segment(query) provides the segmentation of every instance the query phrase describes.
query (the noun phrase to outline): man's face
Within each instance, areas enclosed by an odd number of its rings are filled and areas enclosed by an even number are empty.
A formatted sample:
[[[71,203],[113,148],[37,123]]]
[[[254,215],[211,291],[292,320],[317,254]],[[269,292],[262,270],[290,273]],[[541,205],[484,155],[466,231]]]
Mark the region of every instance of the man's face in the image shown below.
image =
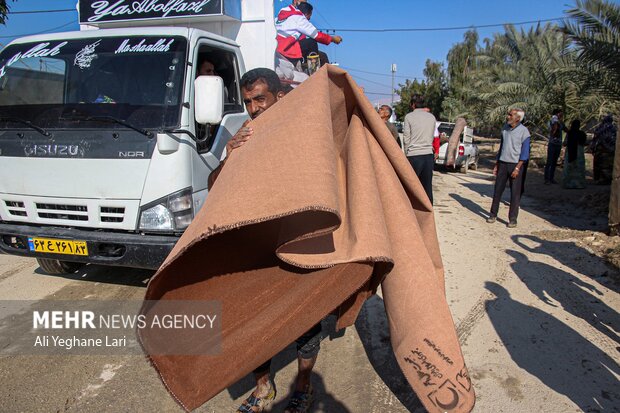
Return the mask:
[[[379,112],[378,112],[381,118],[381,119],[386,120],[390,117],[390,113],[388,108],[384,106],[382,106],[381,108],[380,106]]]
[[[243,86],[242,91],[245,107],[253,120],[274,104],[282,97],[284,96],[284,92],[279,92],[275,95],[269,91],[267,83],[260,79],[255,82],[247,89]]]
[[[214,66],[211,62],[207,61],[206,61],[200,66],[199,71],[199,75],[202,75],[215,76],[216,74]]]
[[[307,1],[305,0],[293,0],[292,4],[296,7],[301,3],[305,3]]]
[[[517,111],[513,110],[512,110],[508,112],[507,117],[507,123],[515,125],[513,124],[515,124],[519,122],[519,118],[517,114]]]

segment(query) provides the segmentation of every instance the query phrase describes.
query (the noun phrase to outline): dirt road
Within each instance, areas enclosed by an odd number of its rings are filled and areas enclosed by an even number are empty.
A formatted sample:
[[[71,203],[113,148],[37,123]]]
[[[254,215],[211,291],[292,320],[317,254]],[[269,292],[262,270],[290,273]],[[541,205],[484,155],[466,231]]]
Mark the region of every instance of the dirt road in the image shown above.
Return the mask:
[[[434,180],[437,223],[446,273],[447,294],[477,395],[476,412],[620,412],[620,375],[619,318],[618,271],[570,238],[545,236],[551,232],[565,231],[555,209],[525,196],[517,229],[508,229],[505,225],[507,206],[501,206],[499,222],[488,225],[485,220],[493,184],[488,173],[470,171],[467,175],[437,173]],[[141,356],[0,356],[0,410],[10,412],[177,412],[182,411],[166,392],[155,372]],[[342,333],[335,333],[330,319],[323,327],[330,337],[325,339],[313,379],[317,393],[316,412],[391,412],[424,411],[406,386],[391,354],[386,320],[381,297],[377,295],[367,302],[355,326]],[[56,277],[43,274],[33,260],[0,255],[0,300],[87,299],[141,299],[150,272],[92,266],[70,276]],[[296,368],[294,349],[289,348],[276,358],[278,394],[274,412],[283,411]],[[252,381],[246,378],[201,407],[198,412],[232,412],[251,390]],[[604,225],[604,217],[595,217],[592,226]],[[0,321],[0,331],[5,330],[10,316]],[[564,218],[580,211],[562,211]]]

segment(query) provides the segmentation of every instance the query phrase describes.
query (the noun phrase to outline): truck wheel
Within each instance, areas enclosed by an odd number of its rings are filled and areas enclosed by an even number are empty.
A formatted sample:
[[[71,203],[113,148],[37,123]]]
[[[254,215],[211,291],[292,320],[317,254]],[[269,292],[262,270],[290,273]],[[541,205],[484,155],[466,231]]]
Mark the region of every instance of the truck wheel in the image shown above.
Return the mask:
[[[475,162],[470,165],[470,168],[475,171],[477,171],[478,167],[478,161]]]
[[[51,275],[69,274],[74,273],[81,268],[85,264],[58,260],[56,259],[36,258],[37,262],[42,270]]]
[[[464,174],[467,174],[469,167],[469,156],[460,167],[460,172]]]

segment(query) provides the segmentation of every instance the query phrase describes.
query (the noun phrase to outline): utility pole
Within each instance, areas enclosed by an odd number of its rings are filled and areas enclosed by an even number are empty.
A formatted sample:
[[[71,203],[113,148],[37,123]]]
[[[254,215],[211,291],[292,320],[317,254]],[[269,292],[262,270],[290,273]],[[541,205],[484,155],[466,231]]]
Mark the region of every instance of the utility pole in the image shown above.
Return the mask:
[[[391,106],[393,109],[394,101],[394,75],[397,70],[397,66],[394,62],[391,66]]]

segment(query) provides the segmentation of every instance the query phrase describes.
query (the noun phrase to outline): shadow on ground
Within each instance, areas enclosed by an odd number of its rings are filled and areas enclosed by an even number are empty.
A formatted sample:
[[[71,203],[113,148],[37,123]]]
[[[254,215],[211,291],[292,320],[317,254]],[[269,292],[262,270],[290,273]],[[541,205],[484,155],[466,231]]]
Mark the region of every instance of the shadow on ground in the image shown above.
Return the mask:
[[[605,304],[601,299],[603,294],[593,282],[586,282],[567,272],[553,267],[545,263],[531,260],[524,254],[507,249],[507,254],[516,260],[511,265],[514,272],[535,296],[539,298],[543,303],[553,307],[561,306],[565,311],[585,321],[601,333],[605,335],[615,343],[620,343],[620,338],[615,331],[620,331],[620,316],[617,311]]]
[[[383,301],[378,295],[374,295],[366,301],[356,321],[355,326],[363,345],[368,358],[374,370],[390,390],[410,412],[425,412],[423,406],[409,385],[398,364],[392,349],[387,317]]]
[[[572,328],[547,313],[514,300],[505,288],[496,283],[488,282],[484,286],[497,297],[487,301],[485,305],[488,316],[509,354],[518,366],[541,381],[544,385],[567,397],[584,412],[617,412],[620,405],[620,395],[616,375],[620,373],[619,367],[615,361]],[[562,411],[560,406],[549,405],[546,411]]]
[[[561,240],[557,241],[544,239],[536,235],[513,235],[511,238],[515,244],[530,253],[546,255],[556,260],[566,267],[570,268],[617,293],[620,293],[620,275],[618,269],[609,264],[607,261],[591,253],[573,241],[569,241]]]

